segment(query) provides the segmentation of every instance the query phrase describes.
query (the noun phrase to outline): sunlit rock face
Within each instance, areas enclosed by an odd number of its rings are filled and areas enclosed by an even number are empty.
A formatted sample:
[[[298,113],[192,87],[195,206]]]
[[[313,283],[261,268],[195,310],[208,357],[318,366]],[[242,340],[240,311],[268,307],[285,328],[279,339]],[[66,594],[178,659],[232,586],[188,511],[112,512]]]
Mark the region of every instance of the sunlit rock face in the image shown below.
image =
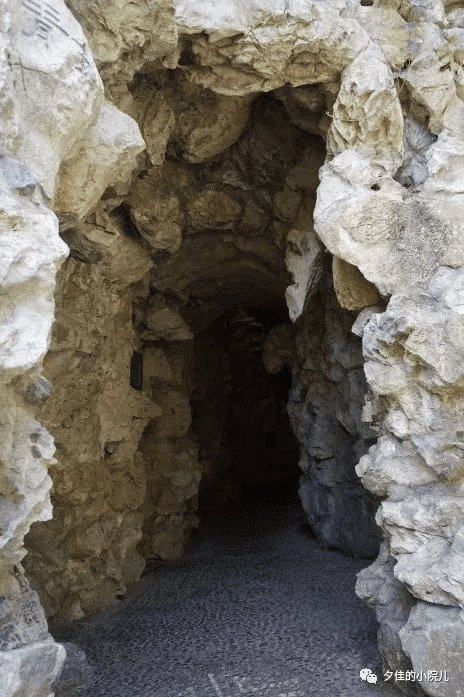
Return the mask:
[[[376,560],[359,574],[356,592],[375,611],[380,625],[378,637],[385,669],[448,670],[449,682],[421,682],[426,694],[462,697],[463,589],[463,302],[464,14],[455,2],[378,1],[291,2],[109,2],[0,0],[0,591],[5,620],[0,631],[0,677],[7,696],[51,697],[50,686],[62,668],[66,650],[48,634],[46,616],[80,619],[123,597],[147,564],[180,557],[198,520],[198,506],[242,496],[247,488],[293,481],[317,540],[326,547]],[[239,416],[245,403],[253,406],[242,428]],[[246,456],[262,468],[244,467]],[[416,695],[410,683],[396,685]]]

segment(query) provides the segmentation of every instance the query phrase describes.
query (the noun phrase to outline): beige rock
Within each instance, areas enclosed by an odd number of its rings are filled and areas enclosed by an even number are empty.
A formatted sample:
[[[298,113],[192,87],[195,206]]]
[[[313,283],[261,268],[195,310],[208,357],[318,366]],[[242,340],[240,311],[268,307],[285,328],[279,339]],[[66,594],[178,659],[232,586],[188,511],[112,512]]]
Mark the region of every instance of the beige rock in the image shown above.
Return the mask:
[[[246,97],[227,96],[219,94],[215,94],[210,91],[200,91],[195,87],[191,99],[186,107],[176,115],[175,137],[183,152],[184,157],[188,162],[195,163],[202,162],[211,158],[230,147],[240,136],[250,116],[249,101]],[[182,96],[184,100],[190,96],[188,90]]]
[[[140,129],[146,145],[148,155],[153,166],[161,166],[164,162],[166,147],[171,134],[174,130],[175,124],[175,115],[168,90],[161,90],[154,93],[145,89],[135,91],[135,98],[130,110],[131,115],[140,126]]]
[[[328,148],[334,155],[345,149],[362,145],[364,152],[369,152],[372,163],[381,165],[389,171],[395,171],[401,163],[403,152],[403,118],[393,79],[392,74],[379,50],[371,46],[363,52],[359,54],[344,72],[342,84],[333,108],[333,120],[328,135]]]
[[[161,0],[153,4],[140,1],[129,3],[119,0],[116,4],[107,0],[93,0],[89,3],[83,0],[72,0],[69,5],[74,13],[82,19],[83,27],[94,57],[99,65],[107,89],[107,93],[122,110],[130,109],[132,100],[126,85],[144,64],[171,54],[177,45],[177,30],[173,14],[173,0]]]
[[[287,237],[287,249],[285,259],[288,271],[293,275],[294,284],[286,288],[285,295],[290,318],[293,322],[301,315],[305,302],[313,295],[322,272],[323,247],[313,228],[312,201],[302,203],[298,217]]]
[[[332,269],[334,284],[334,288],[339,302],[341,306],[349,310],[360,310],[373,305],[377,305],[381,298],[379,293],[374,284],[368,282],[362,275],[359,269],[340,258],[333,256]]]
[[[430,199],[408,195],[401,186],[354,150],[346,150],[321,169],[321,180],[314,215],[315,229],[322,241],[333,254],[358,267],[365,278],[376,285],[382,295],[387,295],[399,290],[408,292],[424,283],[436,268],[450,236],[449,225],[436,215]],[[366,255],[366,249],[377,250]]]
[[[402,69],[409,56],[408,47],[409,34],[408,29],[407,22],[399,13],[395,3],[391,2],[384,5],[363,6],[359,3],[357,6],[357,16],[360,24],[381,49],[390,66],[394,69],[398,70]]]
[[[186,436],[191,424],[191,412],[188,395],[176,390],[162,390],[158,388],[153,390],[154,396],[158,403],[162,406],[163,412],[160,418],[150,426],[150,430],[156,438],[181,438]]]
[[[160,439],[157,432],[147,432],[140,446],[146,463],[149,495],[145,500],[143,507],[144,516],[143,537],[138,548],[148,559],[173,559],[180,557],[190,530],[198,526],[199,518],[194,514],[195,504],[189,506],[189,500],[195,499],[201,476],[197,456],[198,446],[183,438],[167,440],[163,435]]]
[[[152,387],[158,387],[167,385],[174,381],[173,373],[165,353],[162,349],[156,348],[144,350],[143,357],[143,389],[150,397],[152,393]]]
[[[129,201],[130,213],[141,234],[154,250],[164,250],[175,252],[180,248],[182,240],[181,221],[181,212],[178,198],[174,195],[157,195],[152,183],[149,178],[145,180],[136,179],[131,189]]]
[[[68,226],[86,217],[96,205],[107,187],[127,182],[136,164],[135,158],[145,147],[137,123],[106,101],[102,106],[97,122],[88,135],[86,141],[76,148],[72,158],[62,163],[59,173],[59,184],[52,207]]]
[[[161,339],[183,341],[192,339],[193,336],[187,324],[180,315],[178,311],[167,306],[163,299],[155,296],[151,301],[145,316],[145,322],[148,328],[145,338],[152,340],[157,340]]]
[[[403,78],[414,98],[425,107],[429,120],[429,130],[433,133],[439,133],[444,126],[455,132],[459,128],[455,111],[460,109],[463,105],[456,95],[456,89],[452,70],[447,68],[453,64],[454,46],[448,42],[436,25],[425,21],[414,26],[411,36],[415,50],[414,59],[405,71]]]
[[[208,189],[196,196],[190,199],[187,204],[187,212],[189,220],[195,227],[200,227],[205,224],[209,226],[226,222],[232,221],[237,218],[240,212],[240,205],[230,197],[221,192]]]
[[[463,197],[463,16],[453,2],[299,2],[149,2],[69,1],[78,21],[61,1],[53,4],[54,23],[37,24],[25,2],[0,0],[0,244],[0,385],[0,481],[4,504],[0,586],[10,593],[8,608],[26,644],[1,655],[10,694],[46,694],[64,653],[43,634],[44,617],[26,630],[20,591],[24,535],[28,552],[24,564],[48,613],[78,620],[123,596],[128,585],[139,578],[145,559],[178,558],[194,525],[201,473],[222,478],[220,446],[214,443],[201,456],[190,435],[194,342],[213,321],[244,306],[274,311],[286,298],[292,323],[270,333],[265,349],[266,365],[275,372],[287,363],[295,376],[288,409],[300,444],[301,500],[320,543],[373,558],[381,535],[386,539],[377,560],[361,578],[358,595],[377,608],[379,643],[385,665],[416,670],[448,666],[455,682],[422,683],[429,694],[455,697],[463,677],[454,657],[462,653],[463,475],[464,258],[462,241]],[[57,210],[72,257],[62,266],[56,297],[56,319],[50,343],[55,273],[68,253],[59,238],[57,220],[43,202]],[[224,422],[206,409],[202,428],[221,443]],[[103,100],[103,86],[79,22],[86,33],[103,79],[106,97],[126,113]],[[334,255],[332,288],[323,248]]]
[[[152,534],[150,546],[150,557],[153,559],[177,559],[181,557],[184,549],[186,536],[191,529],[197,527],[199,520],[196,518],[191,520],[179,515],[166,516],[160,515],[156,519],[156,531]]]
[[[291,324],[281,324],[271,330],[267,335],[263,351],[263,359],[267,372],[274,373],[280,371],[285,362],[292,362],[292,358],[295,350],[293,333]]]
[[[324,127],[325,119],[326,102],[322,91],[314,85],[306,85],[293,88],[280,88],[273,93],[284,102],[289,116],[290,123],[310,132],[318,135],[325,136],[327,132],[327,127]]]
[[[116,282],[124,287],[139,280],[152,268],[152,262],[144,248],[123,234],[114,226],[112,231],[106,228],[89,223],[80,223],[72,232],[65,235],[67,243],[76,253],[92,263],[99,262],[99,269],[103,270],[105,278],[110,282]]]
[[[242,95],[275,89],[287,83],[294,86],[324,82],[335,82],[340,73],[369,42],[369,36],[354,18],[340,16],[340,8],[336,6],[324,7],[323,12],[316,3],[306,6],[296,3],[289,12],[290,21],[284,21],[284,7],[267,10],[264,15],[261,5],[254,2],[231,13],[225,2],[213,7],[210,3],[200,10],[183,1],[176,5],[176,22],[183,32],[191,34],[206,29],[209,35],[209,40],[201,36],[194,39],[193,49],[202,67],[192,69],[191,74],[197,82],[224,95]],[[295,45],[295,35],[299,39]]]
[[[42,422],[48,424],[58,444],[59,460],[54,471],[55,504],[53,525],[49,528],[35,527],[28,536],[27,572],[40,588],[41,596],[49,614],[80,618],[114,600],[117,594],[124,594],[126,585],[139,578],[143,564],[135,548],[142,535],[140,528],[143,519],[137,510],[143,502],[146,486],[140,463],[134,453],[143,430],[149,419],[162,413],[160,407],[128,385],[134,338],[131,319],[132,293],[131,284],[148,272],[151,262],[143,248],[131,239],[85,223],[71,240],[77,250],[82,239],[81,254],[100,254],[100,263],[84,263],[72,259],[63,267],[59,282],[60,307],[52,336],[52,349],[45,362],[45,374],[55,386],[53,396],[39,409]],[[99,559],[106,559],[105,565],[95,561]],[[70,554],[75,560],[69,567]]]

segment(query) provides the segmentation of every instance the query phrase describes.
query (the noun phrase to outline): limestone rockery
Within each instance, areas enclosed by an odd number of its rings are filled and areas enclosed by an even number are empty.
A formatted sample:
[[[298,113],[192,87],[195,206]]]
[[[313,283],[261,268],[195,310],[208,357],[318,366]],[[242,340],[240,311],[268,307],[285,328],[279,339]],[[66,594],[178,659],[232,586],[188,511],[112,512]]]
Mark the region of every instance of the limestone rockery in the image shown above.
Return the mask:
[[[397,688],[407,694],[464,697],[464,8],[461,0],[59,0],[0,0],[0,696],[53,697],[53,684],[66,666],[66,649],[49,631],[48,620],[78,623],[125,600],[147,568],[181,559],[200,520],[200,508],[253,497],[276,502],[294,488],[318,546],[367,561],[352,591],[374,611],[384,671],[446,672],[448,680],[397,681]]]

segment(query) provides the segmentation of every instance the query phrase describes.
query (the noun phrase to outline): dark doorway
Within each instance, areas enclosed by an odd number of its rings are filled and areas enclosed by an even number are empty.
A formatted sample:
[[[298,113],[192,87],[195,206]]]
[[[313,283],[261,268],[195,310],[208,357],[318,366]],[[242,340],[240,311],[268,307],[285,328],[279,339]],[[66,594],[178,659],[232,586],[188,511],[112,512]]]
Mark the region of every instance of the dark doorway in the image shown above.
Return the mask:
[[[258,319],[258,312],[242,311],[215,321],[206,332],[196,339],[196,366],[197,386],[192,404],[193,412],[192,426],[197,436],[200,447],[199,458],[203,471],[199,494],[199,507],[235,500],[246,499],[260,503],[286,504],[299,501],[297,493],[301,471],[298,465],[299,455],[299,444],[291,428],[286,406],[292,377],[289,369],[285,367],[277,374],[269,374],[265,369],[262,356],[264,341],[269,330],[279,322],[280,317],[262,316]]]

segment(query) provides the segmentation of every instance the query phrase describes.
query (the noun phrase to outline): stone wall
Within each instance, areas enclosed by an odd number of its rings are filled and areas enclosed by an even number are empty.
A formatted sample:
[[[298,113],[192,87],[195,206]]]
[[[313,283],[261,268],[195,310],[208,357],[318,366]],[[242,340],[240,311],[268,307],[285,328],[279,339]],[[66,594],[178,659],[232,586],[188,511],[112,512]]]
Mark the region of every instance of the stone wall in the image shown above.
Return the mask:
[[[321,545],[350,555],[373,558],[377,555],[382,533],[373,520],[379,503],[363,486],[355,472],[356,463],[376,441],[376,434],[361,418],[367,387],[364,374],[361,342],[351,331],[355,313],[341,308],[334,293],[331,275],[322,277],[317,290],[296,326],[295,346],[292,353],[299,361],[288,405],[294,430],[300,442],[300,467],[302,471],[299,493],[312,530]]]
[[[135,453],[142,433],[150,418],[161,414],[161,407],[130,386],[130,366],[135,344],[135,334],[132,322],[132,307],[137,281],[147,275],[151,264],[149,256],[142,246],[113,227],[112,233],[99,226],[86,223],[68,241],[73,245],[71,255],[57,276],[56,311],[50,347],[43,364],[43,375],[54,387],[53,394],[37,406],[36,415],[55,437],[56,461],[53,467],[53,520],[33,526],[24,540],[29,553],[24,561],[26,572],[40,590],[41,598],[49,615],[64,614],[73,619],[79,619],[105,605],[108,598],[124,596],[126,585],[139,579],[144,563],[134,548],[141,537],[141,505],[146,496],[146,479],[142,461]],[[84,241],[78,247],[78,233]]]
[[[77,619],[114,600],[140,575],[145,560],[179,556],[193,526],[201,471],[188,401],[195,389],[193,342],[214,319],[251,304],[269,311],[286,300],[290,320],[269,335],[264,359],[271,373],[287,362],[295,376],[289,406],[301,450],[301,496],[316,535],[326,545],[371,557],[382,539],[378,559],[359,574],[356,592],[375,610],[380,624],[379,643],[386,667],[447,670],[451,681],[422,683],[428,694],[449,697],[462,694],[464,633],[463,544],[462,366],[463,304],[462,199],[464,14],[456,2],[404,0],[252,3],[158,1],[38,3],[0,0],[0,320],[0,511],[0,589],[3,613],[0,631],[0,677],[8,696],[50,697],[49,686],[61,668],[66,650],[50,637],[35,587],[47,612]],[[353,508],[364,513],[362,529],[340,536]],[[327,249],[332,259],[333,290],[326,271]]]

